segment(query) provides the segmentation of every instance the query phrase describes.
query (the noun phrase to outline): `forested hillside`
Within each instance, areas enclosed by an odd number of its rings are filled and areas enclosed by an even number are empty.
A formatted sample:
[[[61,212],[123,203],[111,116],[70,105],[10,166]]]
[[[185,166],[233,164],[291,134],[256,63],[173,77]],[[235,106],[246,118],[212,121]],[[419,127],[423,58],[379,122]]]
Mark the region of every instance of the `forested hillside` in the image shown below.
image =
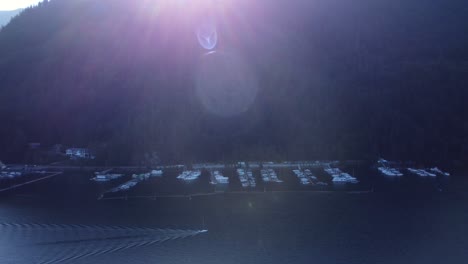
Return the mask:
[[[206,51],[200,47],[194,34],[196,22],[203,14],[184,7],[162,4],[168,1],[128,0],[51,0],[25,10],[0,31],[0,159],[9,162],[22,161],[28,142],[40,142],[44,145],[60,144],[93,148],[106,163],[121,164],[135,163],[147,153],[158,152],[164,162],[219,161],[241,159],[253,160],[310,159],[372,159],[381,156],[391,159],[409,159],[419,161],[465,159],[468,155],[468,24],[466,20],[468,5],[465,1],[428,0],[423,7],[415,1],[369,0],[347,1],[343,0],[287,1],[258,0],[214,1],[218,6],[209,13],[217,19],[219,36],[217,51],[238,53],[249,65],[258,83],[259,89],[253,105],[243,113],[229,117],[218,116],[206,110],[194,94],[194,76],[201,57]]]

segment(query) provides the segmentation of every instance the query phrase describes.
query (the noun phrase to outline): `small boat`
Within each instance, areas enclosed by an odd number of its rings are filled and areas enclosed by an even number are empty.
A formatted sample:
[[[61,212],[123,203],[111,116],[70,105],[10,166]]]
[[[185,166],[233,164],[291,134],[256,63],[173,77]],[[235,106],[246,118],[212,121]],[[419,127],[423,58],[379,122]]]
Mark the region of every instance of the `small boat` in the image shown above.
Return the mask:
[[[419,169],[409,168],[407,170],[412,173],[422,177],[426,177],[428,176],[432,177],[436,177],[436,174],[429,172],[423,169]]]
[[[161,170],[152,170],[150,173],[151,176],[154,177],[159,177],[163,175],[163,171]]]
[[[437,167],[434,167],[430,169],[431,172],[444,176],[450,176],[450,174],[451,173],[445,172],[441,170]]]

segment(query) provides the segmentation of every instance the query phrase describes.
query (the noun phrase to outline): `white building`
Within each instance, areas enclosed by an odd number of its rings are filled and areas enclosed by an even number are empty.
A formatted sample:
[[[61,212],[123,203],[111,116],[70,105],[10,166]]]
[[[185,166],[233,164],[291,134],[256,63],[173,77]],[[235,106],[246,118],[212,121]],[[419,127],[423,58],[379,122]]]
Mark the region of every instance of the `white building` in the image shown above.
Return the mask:
[[[71,158],[77,158],[88,159],[92,159],[96,158],[94,156],[90,154],[89,150],[85,148],[70,148],[66,150],[66,155],[70,157]]]

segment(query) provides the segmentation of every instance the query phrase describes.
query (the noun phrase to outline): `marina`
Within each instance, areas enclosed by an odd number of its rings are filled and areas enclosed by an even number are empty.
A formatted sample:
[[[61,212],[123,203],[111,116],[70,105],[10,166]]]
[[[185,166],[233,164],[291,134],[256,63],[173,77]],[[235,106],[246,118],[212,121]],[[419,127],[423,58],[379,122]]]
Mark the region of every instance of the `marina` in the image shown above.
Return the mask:
[[[102,194],[102,198],[143,196],[148,197],[169,197],[181,195],[189,197],[195,193],[212,193],[255,192],[338,191],[350,191],[357,192],[373,189],[376,182],[383,181],[375,175],[376,167],[372,167],[365,163],[350,163],[346,161],[336,163],[328,162],[238,162],[229,164],[203,163],[198,164],[158,166],[152,168],[110,167],[71,167],[64,170],[65,174],[82,175],[90,182],[96,182],[92,188],[98,190],[98,196]],[[17,177],[0,178],[0,188],[6,188],[36,179],[39,174],[50,170],[51,166],[11,165],[0,171],[4,175],[12,174]],[[438,167],[433,167],[429,169],[414,169],[410,167],[407,172],[415,175],[435,178],[434,175],[451,175]],[[385,176],[399,176],[403,174],[395,168],[398,164],[391,163],[383,164],[379,162],[378,174]],[[291,164],[320,164],[320,166],[302,166],[290,167]],[[432,184],[437,190],[444,182],[427,183]],[[393,188],[398,189],[400,184],[396,182],[392,182]],[[344,168],[353,170],[352,174],[345,172]],[[426,186],[428,190],[434,187]]]

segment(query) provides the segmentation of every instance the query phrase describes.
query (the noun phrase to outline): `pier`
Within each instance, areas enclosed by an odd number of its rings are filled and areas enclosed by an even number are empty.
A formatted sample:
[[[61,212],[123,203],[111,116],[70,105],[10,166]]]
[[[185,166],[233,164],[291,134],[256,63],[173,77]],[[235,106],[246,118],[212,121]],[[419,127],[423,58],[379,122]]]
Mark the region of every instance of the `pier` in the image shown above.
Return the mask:
[[[99,197],[98,200],[118,200],[141,199],[146,199],[153,200],[157,199],[176,198],[188,199],[190,200],[197,197],[216,196],[239,195],[264,195],[278,193],[305,194],[303,193],[314,194],[347,194],[352,195],[373,193],[375,191],[371,190],[355,191],[345,191],[347,192],[330,190],[331,191],[321,190],[299,190],[265,191],[242,191],[220,192],[202,193],[186,194],[164,195],[142,195],[130,196],[108,197]]]
[[[1,189],[0,188],[0,193],[3,192],[14,189],[20,187],[37,182],[48,179],[54,177],[63,173],[64,172],[45,172],[47,173],[51,173],[53,174],[49,175],[25,182]]]

